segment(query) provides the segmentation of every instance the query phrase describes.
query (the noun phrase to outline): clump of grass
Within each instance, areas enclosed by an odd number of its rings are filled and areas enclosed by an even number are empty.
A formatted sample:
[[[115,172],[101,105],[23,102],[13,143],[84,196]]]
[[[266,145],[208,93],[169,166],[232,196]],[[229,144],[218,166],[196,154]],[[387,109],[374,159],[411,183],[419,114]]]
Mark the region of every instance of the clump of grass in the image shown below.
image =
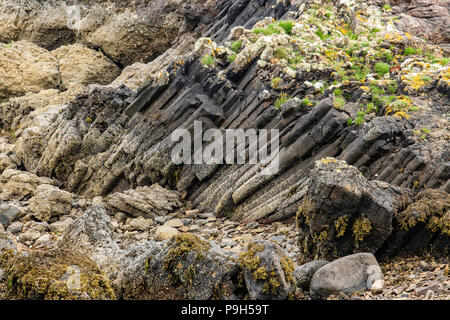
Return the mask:
[[[391,63],[391,62],[394,58],[393,54],[391,53],[393,52],[388,51],[386,52],[385,52],[383,56],[385,60],[387,63]]]
[[[365,66],[357,66],[356,68],[355,66],[355,71],[354,76],[357,81],[363,81],[367,75],[368,73],[369,75],[369,69]]]
[[[417,49],[416,49],[412,47],[407,47],[406,49],[405,47],[403,54],[408,56],[409,55],[415,54],[417,53]]]
[[[241,48],[242,44],[242,41],[240,40],[236,40],[238,41],[235,41],[231,44],[230,49],[236,53],[238,53]]]
[[[340,96],[339,97],[335,97],[333,104],[333,107],[337,109],[343,109],[345,105],[346,100],[345,99],[344,97]]]
[[[390,66],[386,63],[382,62],[377,62],[374,67],[374,71],[381,77],[382,77],[386,74],[389,73]]]
[[[383,7],[384,10],[388,10],[391,9],[390,5],[388,4],[384,4]]]
[[[302,99],[302,106],[311,106],[315,105],[315,102],[310,100],[306,98]]]
[[[324,32],[319,26],[316,31],[316,36],[317,34],[322,41],[323,41],[329,38],[331,36],[329,35],[324,33]]]
[[[283,47],[278,47],[275,51],[274,56],[279,59],[287,59],[288,57],[288,52],[287,48]]]
[[[335,97],[339,97],[342,96],[342,90],[338,88],[333,91],[335,92],[333,92]]]
[[[365,110],[366,108],[366,113],[371,113],[369,112],[375,111],[376,107],[375,109],[375,104],[372,102],[371,102],[367,104]]]
[[[291,35],[292,31],[292,29],[294,25],[293,21],[283,20],[282,20],[278,22],[278,25],[287,33],[285,34]]]
[[[228,60],[230,63],[234,62],[237,56],[237,55],[238,54],[234,53],[228,56]]]
[[[388,92],[392,94],[396,92],[398,87],[398,85],[396,81],[392,81],[389,85],[388,88]]]
[[[201,59],[201,63],[209,67],[210,66],[211,66],[215,63],[215,59],[213,55],[211,54],[207,55],[206,55]]]
[[[285,93],[281,93],[279,97],[277,99],[274,104],[274,108],[279,109],[280,109],[283,104],[289,100],[289,96]]]
[[[354,121],[353,123],[356,125],[358,125],[358,126],[363,124],[365,122],[363,117],[357,117]]]
[[[253,31],[254,34],[262,34],[266,36],[274,34],[280,34],[281,32],[274,23],[270,23],[266,28],[254,28]]]
[[[429,76],[423,76],[422,79],[422,81],[427,82],[429,82],[433,79]]]
[[[283,80],[279,77],[277,77],[271,80],[271,84],[272,88],[278,88],[282,81]]]

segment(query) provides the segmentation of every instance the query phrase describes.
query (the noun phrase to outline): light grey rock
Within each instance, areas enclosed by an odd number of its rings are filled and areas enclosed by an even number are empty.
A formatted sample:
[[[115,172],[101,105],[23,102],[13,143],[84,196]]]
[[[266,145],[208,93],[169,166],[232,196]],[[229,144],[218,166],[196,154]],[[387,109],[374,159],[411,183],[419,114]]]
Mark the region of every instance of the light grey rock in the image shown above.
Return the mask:
[[[295,268],[293,275],[297,286],[305,290],[309,290],[310,284],[311,279],[315,272],[319,269],[325,265],[329,263],[329,261],[322,260],[318,260],[316,261],[312,261],[305,264],[299,266]]]
[[[61,190],[55,187],[50,185],[45,184],[39,186],[36,188],[34,197],[30,200],[30,209],[34,217],[42,221],[48,221],[54,216],[60,216],[65,215],[69,213],[72,207],[73,198],[73,194],[66,191]]]
[[[17,221],[15,222],[14,222],[8,226],[7,231],[13,234],[16,234],[21,232],[23,228],[23,223]]]
[[[168,226],[159,226],[156,231],[155,238],[157,241],[161,241],[169,239],[174,237],[179,234],[179,232],[176,228]]]
[[[312,277],[310,287],[310,291],[313,295],[326,297],[331,294],[342,292],[346,294],[350,294],[354,292],[368,289],[368,283],[371,284],[377,280],[383,280],[382,272],[375,257],[369,253],[358,253],[352,255],[346,256],[329,263],[317,270]]]

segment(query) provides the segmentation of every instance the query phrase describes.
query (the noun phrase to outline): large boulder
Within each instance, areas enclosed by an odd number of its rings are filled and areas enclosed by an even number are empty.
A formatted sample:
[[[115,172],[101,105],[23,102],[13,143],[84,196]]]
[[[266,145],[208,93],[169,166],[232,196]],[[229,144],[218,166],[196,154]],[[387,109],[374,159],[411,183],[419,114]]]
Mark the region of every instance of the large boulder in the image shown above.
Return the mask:
[[[5,47],[0,46],[0,101],[9,99],[11,97],[23,95],[28,92],[38,92],[45,89],[56,88],[60,82],[60,75],[55,57],[51,55],[48,51],[32,43],[25,41],[20,41]]]
[[[317,260],[315,261],[311,261],[302,265],[299,266],[294,269],[293,276],[295,280],[296,286],[305,290],[309,290],[311,278],[312,278],[315,272],[325,265],[329,263],[329,261],[321,260]]]
[[[88,209],[83,215],[76,219],[67,227],[59,244],[59,247],[65,249],[76,248],[93,259],[100,268],[109,275],[117,270],[118,257],[121,253],[118,245],[114,239],[113,228],[111,223],[111,219],[107,213],[105,208],[100,206],[95,206]]]
[[[310,175],[307,192],[297,213],[297,223],[301,230],[300,245],[306,257],[331,259],[357,252],[368,252],[375,253],[391,235],[392,229],[392,221],[396,207],[396,199],[403,194],[401,190],[383,182],[377,181],[369,181],[360,173],[356,167],[347,165],[346,162],[330,158],[324,158],[316,163]]]
[[[283,300],[289,298],[293,292],[295,286],[293,275],[294,267],[290,258],[288,258],[280,247],[274,243],[269,241],[258,240],[248,244],[245,250],[240,254],[239,261],[240,265],[243,271],[244,278],[249,295],[251,300]]]
[[[61,83],[63,87],[68,88],[72,86],[94,84],[94,83],[103,84],[108,84],[114,80],[120,73],[120,68],[100,52],[88,48],[79,44],[74,44],[60,47],[50,53],[57,58],[59,70],[61,74]]]
[[[28,254],[17,254],[16,256],[9,258],[5,268],[5,278],[8,279],[8,288],[6,297],[14,299],[58,299],[69,300],[80,299],[84,300],[89,299],[101,300],[106,299],[115,299],[115,295],[109,284],[109,282],[102,272],[90,258],[74,250],[67,250],[55,249],[47,251],[35,251]]]
[[[217,244],[203,239],[189,233],[183,233],[169,241],[162,243],[149,242],[136,253],[136,249],[132,248],[122,260],[124,267],[123,273],[119,276],[117,281],[121,289],[123,298],[128,299],[185,299],[204,300],[214,298],[223,299],[235,297],[234,293],[237,288],[235,279],[238,273],[237,265],[232,260]]]
[[[310,287],[310,291],[312,295],[325,297],[331,294],[342,292],[348,294],[362,290],[371,289],[372,285],[375,281],[383,279],[383,275],[376,259],[371,253],[359,253],[340,258],[323,266],[315,272],[311,280]]]
[[[69,214],[72,207],[73,198],[73,194],[66,191],[61,190],[51,185],[44,184],[37,187],[35,191],[34,196],[30,202],[30,209],[34,217],[39,220],[48,222],[53,217],[57,217]]]

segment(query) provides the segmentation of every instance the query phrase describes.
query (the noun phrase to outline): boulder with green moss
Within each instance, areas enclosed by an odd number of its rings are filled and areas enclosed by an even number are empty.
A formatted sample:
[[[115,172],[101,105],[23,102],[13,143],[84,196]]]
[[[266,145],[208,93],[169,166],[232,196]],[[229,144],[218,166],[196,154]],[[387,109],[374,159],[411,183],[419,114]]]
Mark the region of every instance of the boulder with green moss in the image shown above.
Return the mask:
[[[291,259],[287,257],[282,249],[274,243],[269,241],[258,240],[248,244],[245,251],[239,256],[239,263],[243,271],[244,278],[249,295],[251,300],[283,300],[292,297],[293,291],[295,287],[293,274],[294,268]]]
[[[297,213],[297,219],[298,227],[302,230],[300,244],[306,257],[336,258],[356,252],[368,252],[375,253],[390,235],[393,216],[396,209],[395,203],[396,197],[402,194],[400,190],[385,183],[367,180],[355,167],[347,165],[344,161],[337,160],[333,158],[325,158],[317,162],[311,173],[307,192]]]
[[[208,241],[189,233],[184,233],[162,243],[152,242],[147,243],[144,248],[131,248],[122,259],[124,266],[124,271],[119,275],[118,280],[122,297],[126,299],[192,299],[196,300],[236,298],[236,293],[239,288],[237,284],[238,268],[232,257],[226,254],[216,242]]]
[[[115,295],[106,277],[93,261],[88,257],[74,250],[55,249],[47,251],[37,251],[24,254],[18,254],[8,259],[4,273],[4,277],[7,282],[7,297],[13,299],[47,299],[51,300],[56,299],[66,300],[89,299],[101,300],[108,299],[115,299]]]

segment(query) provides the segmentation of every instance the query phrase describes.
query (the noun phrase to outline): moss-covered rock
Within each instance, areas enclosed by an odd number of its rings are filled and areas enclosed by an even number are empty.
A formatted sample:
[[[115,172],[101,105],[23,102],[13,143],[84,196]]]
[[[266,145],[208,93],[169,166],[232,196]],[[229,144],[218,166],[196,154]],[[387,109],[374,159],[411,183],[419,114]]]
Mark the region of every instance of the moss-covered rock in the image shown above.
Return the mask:
[[[9,259],[6,266],[4,276],[8,284],[8,296],[13,299],[47,299],[51,300],[56,299],[66,300],[83,299],[93,299],[97,300],[110,299],[115,299],[115,295],[104,275],[90,258],[82,254],[72,250],[55,249],[48,251],[38,251],[27,254],[21,254]]]
[[[239,260],[239,264],[243,271],[245,283],[251,299],[265,300],[270,299],[280,300],[290,298],[293,292],[295,282],[293,276],[294,267],[291,259],[287,257],[281,248],[277,245],[268,241],[255,241],[248,244],[245,251],[241,253]]]

